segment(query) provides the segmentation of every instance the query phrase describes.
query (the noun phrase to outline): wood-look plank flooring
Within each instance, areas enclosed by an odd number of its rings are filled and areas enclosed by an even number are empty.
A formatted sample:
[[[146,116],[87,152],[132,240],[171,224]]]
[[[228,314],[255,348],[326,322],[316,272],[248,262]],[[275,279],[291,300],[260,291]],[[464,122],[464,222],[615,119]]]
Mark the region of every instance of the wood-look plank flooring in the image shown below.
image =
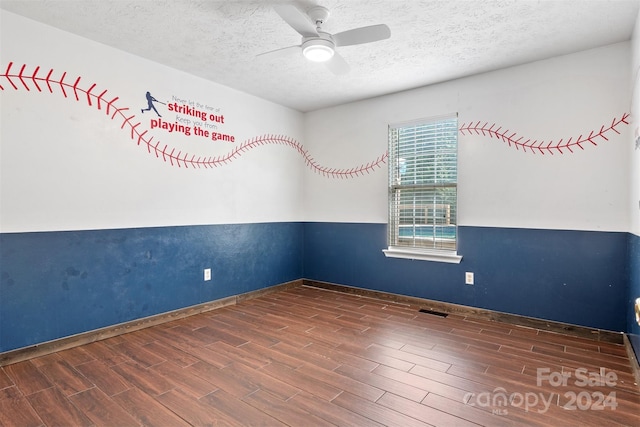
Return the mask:
[[[304,286],[266,295],[231,306],[3,367],[0,371],[0,426],[285,426],[577,426],[640,426],[640,393],[623,346],[456,315],[445,317],[420,312],[418,307]]]

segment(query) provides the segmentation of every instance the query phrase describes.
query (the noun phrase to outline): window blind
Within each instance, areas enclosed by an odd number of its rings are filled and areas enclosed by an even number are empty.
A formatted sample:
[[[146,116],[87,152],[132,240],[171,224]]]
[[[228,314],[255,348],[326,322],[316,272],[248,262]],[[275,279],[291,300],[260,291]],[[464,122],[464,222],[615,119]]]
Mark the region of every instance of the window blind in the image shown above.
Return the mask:
[[[409,123],[389,126],[389,246],[455,251],[457,247],[457,115],[453,115]]]

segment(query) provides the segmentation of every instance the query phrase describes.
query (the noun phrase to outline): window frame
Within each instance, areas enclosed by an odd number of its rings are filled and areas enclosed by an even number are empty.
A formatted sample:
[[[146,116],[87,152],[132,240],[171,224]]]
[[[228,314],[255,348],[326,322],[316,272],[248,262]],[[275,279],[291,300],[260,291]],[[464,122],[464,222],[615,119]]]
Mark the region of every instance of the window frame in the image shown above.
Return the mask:
[[[404,122],[389,124],[388,129],[388,152],[389,156],[388,193],[388,213],[387,248],[382,250],[386,257],[434,261],[452,263],[461,263],[462,257],[457,251],[459,241],[457,220],[458,192],[458,146],[459,140],[457,131],[458,123],[458,113],[428,117]],[[404,184],[397,182],[402,167],[398,155],[398,142],[394,142],[391,132],[396,129],[417,127],[421,125],[427,125],[450,120],[455,120],[455,181],[436,182],[436,173],[434,172],[434,182],[421,184],[411,183]],[[435,193],[446,188],[455,188],[455,236],[453,249],[430,247],[423,247],[415,244],[415,230],[413,236],[414,244],[400,244],[400,228],[403,217],[402,206],[399,201],[399,194],[403,191],[422,191]],[[413,209],[414,213],[408,216],[414,226],[417,218],[421,215],[424,219],[424,225],[437,225],[434,218],[433,224],[429,224],[428,209],[444,209],[445,223],[449,224],[451,206],[435,201],[431,204],[416,205],[415,199],[408,209]],[[414,164],[414,168],[433,167],[434,162],[425,162]],[[436,147],[435,154],[441,154],[446,151]],[[437,246],[435,235],[432,241],[433,245]],[[416,215],[420,209],[424,209],[424,213]]]

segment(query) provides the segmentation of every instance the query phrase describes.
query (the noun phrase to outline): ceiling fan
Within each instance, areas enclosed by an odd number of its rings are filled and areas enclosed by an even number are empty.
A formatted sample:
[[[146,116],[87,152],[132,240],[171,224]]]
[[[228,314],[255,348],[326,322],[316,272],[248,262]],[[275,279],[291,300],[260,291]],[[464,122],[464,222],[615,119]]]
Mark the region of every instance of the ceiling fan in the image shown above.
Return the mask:
[[[287,54],[291,51],[301,50],[305,58],[311,61],[325,63],[328,69],[337,75],[345,74],[350,70],[349,66],[342,56],[336,51],[336,47],[348,46],[368,43],[383,40],[390,37],[390,30],[387,25],[381,24],[362,27],[333,34],[328,33],[322,29],[322,25],[326,22],[329,16],[329,10],[321,6],[313,6],[306,14],[295,6],[290,4],[273,6],[279,16],[302,36],[301,44],[278,49],[260,54],[258,56],[279,54]]]

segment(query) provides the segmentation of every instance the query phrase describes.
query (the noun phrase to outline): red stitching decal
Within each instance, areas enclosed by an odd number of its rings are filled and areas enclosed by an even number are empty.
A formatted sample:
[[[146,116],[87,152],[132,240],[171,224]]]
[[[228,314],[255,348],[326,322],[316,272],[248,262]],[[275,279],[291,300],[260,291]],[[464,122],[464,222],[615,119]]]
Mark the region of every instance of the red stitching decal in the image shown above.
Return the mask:
[[[488,121],[481,125],[481,121],[475,122],[463,123],[459,129],[460,134],[479,135],[495,138],[507,143],[511,147],[515,147],[518,151],[521,147],[524,152],[530,152],[534,154],[539,151],[542,154],[549,153],[553,155],[555,151],[564,154],[563,149],[573,153],[572,147],[577,147],[584,150],[583,144],[588,142],[595,146],[599,140],[609,141],[607,134],[614,132],[619,135],[621,133],[616,129],[621,125],[626,125],[630,124],[629,117],[630,113],[624,113],[621,118],[614,118],[609,126],[602,125],[599,131],[591,131],[588,136],[581,134],[575,139],[571,136],[566,142],[562,137],[557,143],[552,140],[547,143],[541,141],[528,139],[524,142],[522,136],[518,137],[516,132],[510,133],[509,130],[501,131],[501,126],[494,130],[495,122],[489,126]]]
[[[81,86],[81,76],[77,77],[73,84],[64,81],[67,76],[66,70],[59,79],[52,78],[54,70],[50,69],[46,77],[39,77],[40,66],[37,66],[31,76],[25,77],[26,64],[22,65],[18,74],[12,73],[13,62],[9,62],[5,72],[0,76],[7,80],[14,90],[21,90],[12,79],[18,79],[26,91],[31,91],[28,82],[32,82],[36,89],[41,92],[38,81],[45,83],[50,93],[55,93],[54,86],[58,86],[62,95],[68,99],[67,90],[72,90],[76,101],[80,101],[83,93],[89,107],[95,106],[98,110],[102,110],[102,106],[106,105],[105,114],[113,120],[122,120],[121,129],[130,128],[130,138],[140,145],[146,145],[148,153],[154,153],[159,158],[173,166],[189,168],[211,168],[225,165],[239,157],[248,150],[267,144],[275,144],[287,146],[297,151],[303,158],[306,165],[317,173],[329,178],[352,178],[369,173],[381,167],[389,157],[387,152],[366,164],[347,169],[329,168],[321,165],[313,159],[300,143],[294,139],[283,135],[264,135],[247,140],[228,153],[217,157],[205,157],[179,152],[175,154],[176,149],[166,145],[160,150],[160,140],[153,144],[153,136],[147,137],[148,129],[139,129],[141,122],[135,120],[136,116],[126,114],[129,108],[125,107],[119,108],[115,105],[119,98],[115,97],[110,101],[106,101],[105,96],[108,90],[104,90],[98,95],[91,92],[96,88],[95,82],[86,89]],[[0,90],[5,90],[4,86],[0,85]]]
[[[267,144],[285,145],[297,151],[303,158],[306,165],[317,173],[329,178],[351,178],[367,174],[381,167],[388,160],[388,151],[366,164],[346,169],[330,168],[319,164],[297,140],[283,135],[264,135],[245,141],[225,155],[205,158],[180,152],[175,154],[175,147],[168,152],[168,144],[160,151],[160,141],[152,144],[154,136],[147,137],[148,130],[139,129],[141,122],[135,120],[136,115],[125,115],[129,108],[119,108],[115,105],[120,98],[116,96],[109,101],[104,98],[108,91],[104,89],[98,96],[91,92],[97,87],[95,82],[87,89],[83,89],[79,75],[72,85],[64,81],[67,76],[66,70],[57,81],[53,76],[54,70],[50,69],[46,77],[39,77],[40,66],[36,67],[30,76],[25,75],[26,63],[22,66],[17,74],[12,74],[13,62],[10,62],[2,76],[16,90],[21,90],[14,80],[19,81],[26,91],[32,91],[28,83],[31,82],[38,92],[42,92],[39,81],[45,83],[50,93],[54,93],[55,84],[59,87],[62,95],[67,98],[67,89],[72,90],[76,101],[81,101],[79,93],[84,95],[89,107],[96,106],[98,110],[102,110],[102,106],[106,104],[105,114],[114,119],[122,120],[121,129],[130,128],[130,138],[138,144],[145,143],[148,153],[154,153],[158,159],[161,153],[163,161],[173,166],[189,168],[211,168],[226,164],[236,159],[248,150]],[[609,126],[602,125],[598,131],[592,131],[587,135],[581,134],[577,138],[571,137],[566,141],[562,138],[556,142],[552,140],[548,142],[528,139],[518,135],[495,124],[476,122],[463,123],[459,129],[460,135],[481,135],[500,140],[517,149],[525,152],[554,154],[557,150],[562,155],[565,149],[573,154],[575,146],[583,150],[586,142],[596,146],[600,140],[609,141],[608,135],[612,132],[619,134],[618,127],[630,124],[628,112],[618,118],[614,118]],[[5,90],[4,86],[0,85],[0,90]]]

